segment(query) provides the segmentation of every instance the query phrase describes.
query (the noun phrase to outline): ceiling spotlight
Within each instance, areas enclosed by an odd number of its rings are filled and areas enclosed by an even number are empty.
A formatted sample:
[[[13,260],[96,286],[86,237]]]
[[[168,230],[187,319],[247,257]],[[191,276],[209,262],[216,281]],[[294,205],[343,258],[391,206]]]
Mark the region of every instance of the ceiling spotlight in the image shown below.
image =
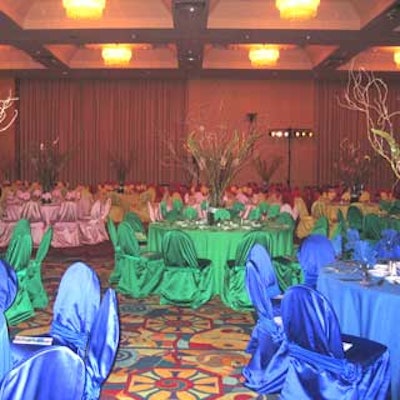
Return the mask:
[[[66,17],[73,19],[99,19],[102,17],[106,4],[106,0],[63,0],[62,3],[64,8],[66,12]]]
[[[283,19],[296,20],[306,20],[311,19],[316,17],[317,15],[318,8],[320,4],[320,0],[276,0],[276,6],[280,13],[280,17]]]
[[[280,55],[279,48],[275,46],[271,45],[254,45],[250,48],[248,56],[250,60],[253,67],[260,68],[267,66],[271,66],[276,65]]]
[[[105,65],[110,66],[124,66],[128,65],[132,57],[132,49],[130,45],[124,44],[107,44],[102,46],[102,57]]]

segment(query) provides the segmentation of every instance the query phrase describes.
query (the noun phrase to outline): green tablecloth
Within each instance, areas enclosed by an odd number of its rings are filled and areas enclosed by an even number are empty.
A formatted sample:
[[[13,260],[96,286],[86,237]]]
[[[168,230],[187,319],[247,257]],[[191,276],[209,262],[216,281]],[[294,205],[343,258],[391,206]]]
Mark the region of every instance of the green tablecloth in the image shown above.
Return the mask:
[[[161,222],[149,224],[148,239],[148,250],[153,251],[162,252],[162,240],[164,233],[171,229],[179,228],[185,231],[193,239],[198,257],[212,260],[214,294],[221,295],[224,282],[225,268],[227,259],[234,259],[237,246],[241,241],[244,235],[252,229],[250,227],[227,230],[213,226],[189,227],[184,227],[174,224]],[[293,252],[293,229],[285,225],[278,225],[275,223],[271,223],[253,229],[264,230],[270,244],[269,249],[271,256],[290,256]]]

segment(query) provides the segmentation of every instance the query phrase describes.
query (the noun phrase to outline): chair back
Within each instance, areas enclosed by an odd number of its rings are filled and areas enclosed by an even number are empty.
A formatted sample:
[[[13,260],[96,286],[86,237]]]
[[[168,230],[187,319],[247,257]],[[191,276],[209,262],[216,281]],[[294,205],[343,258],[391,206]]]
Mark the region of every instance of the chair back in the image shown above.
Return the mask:
[[[357,229],[360,233],[363,229],[363,221],[364,217],[362,212],[359,207],[358,207],[354,205],[350,205],[347,212],[347,220],[349,228],[352,228]]]
[[[340,328],[335,312],[327,299],[322,294],[306,285],[297,285],[288,288],[282,301],[281,305],[282,319],[287,340],[305,349],[336,358],[344,359],[344,354]]]
[[[235,265],[241,266],[245,265],[250,251],[256,243],[261,245],[266,249],[268,248],[269,244],[268,236],[263,231],[259,230],[255,230],[245,234],[242,239],[239,243],[236,249],[235,258]]]
[[[94,270],[82,262],[76,262],[69,267],[62,277],[54,305],[53,310],[53,318],[50,329],[50,335],[54,337],[58,343],[68,346],[84,358],[91,329],[100,305],[100,282]]]
[[[84,394],[85,376],[85,366],[83,360],[68,348],[61,346],[50,346],[35,353],[29,358],[16,366],[7,373],[1,383],[0,388],[0,398],[3,400],[25,400],[29,399],[42,400],[73,400],[82,399]]]
[[[328,236],[329,228],[329,221],[327,217],[325,216],[320,216],[316,221],[312,229],[311,234],[316,234],[321,235]]]
[[[53,233],[53,229],[50,225],[47,229],[43,236],[36,253],[35,261],[40,264],[43,262],[49,250],[52,239]]]
[[[131,211],[125,213],[123,220],[129,223],[135,232],[139,232],[144,233],[145,231],[143,224],[141,220],[137,214]]]
[[[127,221],[123,221],[118,225],[117,232],[117,241],[121,249],[122,253],[132,256],[140,256],[140,247],[134,231],[131,225]]]
[[[118,314],[118,308],[116,295],[114,289],[108,288],[103,298],[98,312],[94,321],[88,346],[86,362],[86,380],[85,391],[87,399],[96,399],[100,398],[100,391],[102,385],[110,373],[116,357],[120,336],[120,326]]]
[[[162,251],[164,259],[165,266],[178,266],[182,267],[185,266],[198,267],[198,263],[197,256],[193,241],[189,235],[183,231],[178,229],[174,229],[167,232],[165,234],[162,241]]]
[[[268,252],[265,247],[259,243],[255,243],[252,247],[248,255],[247,262],[251,262],[254,266],[260,277],[265,293],[271,298],[272,298],[282,293],[281,292],[271,258]],[[250,293],[249,295],[250,299],[251,297]]]
[[[305,283],[308,285],[315,286],[321,268],[335,261],[335,251],[331,241],[325,235],[312,234],[303,241],[299,249],[297,256],[302,269],[303,269],[305,277]]]

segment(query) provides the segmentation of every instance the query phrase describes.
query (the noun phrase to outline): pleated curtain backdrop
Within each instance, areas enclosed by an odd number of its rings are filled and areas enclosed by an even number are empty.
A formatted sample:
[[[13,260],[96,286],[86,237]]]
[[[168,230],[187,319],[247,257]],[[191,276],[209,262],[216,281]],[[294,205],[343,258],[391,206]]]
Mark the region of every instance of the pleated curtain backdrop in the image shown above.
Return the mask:
[[[360,146],[362,154],[374,154],[367,137],[366,123],[364,114],[350,110],[340,105],[340,101],[343,102],[343,98],[346,88],[346,81],[317,81],[316,85],[315,106],[315,122],[318,144],[318,184],[336,183],[338,180],[337,172],[333,166],[335,162],[339,157],[340,148],[340,144],[343,139],[348,138],[351,142]],[[387,162],[379,157],[375,166],[374,170],[367,183],[368,187],[376,189],[383,188],[390,188],[396,181],[394,175]],[[400,89],[399,85],[390,85],[388,103],[392,110],[400,109],[400,103],[395,101]]]
[[[30,159],[33,149],[37,150],[42,142],[50,142],[59,137],[61,150],[69,152],[70,158],[59,177],[73,185],[80,183],[93,184],[118,180],[110,164],[111,157],[131,160],[131,168],[127,177],[128,182],[164,183],[184,181],[185,177],[182,168],[172,159],[167,142],[184,155],[182,138],[186,135],[184,122],[186,111],[186,85],[184,81],[145,80],[141,81],[117,80],[108,81],[100,80],[75,81],[71,80],[19,80],[20,108],[20,121],[17,139],[17,159],[20,164],[20,172],[23,179],[36,180]]]

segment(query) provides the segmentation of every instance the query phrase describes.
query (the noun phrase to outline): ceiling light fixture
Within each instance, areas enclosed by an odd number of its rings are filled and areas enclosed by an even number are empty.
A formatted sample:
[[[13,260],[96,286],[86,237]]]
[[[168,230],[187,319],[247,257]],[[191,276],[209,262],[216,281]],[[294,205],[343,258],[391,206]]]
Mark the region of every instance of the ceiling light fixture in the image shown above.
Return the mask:
[[[102,46],[102,57],[105,65],[110,66],[124,66],[128,65],[132,57],[132,49],[130,45],[124,44],[107,44]]]
[[[280,55],[279,48],[275,46],[269,45],[257,45],[251,47],[248,54],[250,62],[253,67],[259,68],[276,65]]]
[[[276,0],[276,6],[280,13],[280,17],[283,19],[296,20],[305,20],[315,18],[317,15],[317,11],[320,4],[320,0]]]
[[[394,61],[396,65],[396,67],[400,69],[400,50],[398,50],[394,52],[393,57]]]
[[[102,17],[106,4],[106,0],[63,0],[63,7],[65,8],[67,17],[73,19],[99,19]]]

